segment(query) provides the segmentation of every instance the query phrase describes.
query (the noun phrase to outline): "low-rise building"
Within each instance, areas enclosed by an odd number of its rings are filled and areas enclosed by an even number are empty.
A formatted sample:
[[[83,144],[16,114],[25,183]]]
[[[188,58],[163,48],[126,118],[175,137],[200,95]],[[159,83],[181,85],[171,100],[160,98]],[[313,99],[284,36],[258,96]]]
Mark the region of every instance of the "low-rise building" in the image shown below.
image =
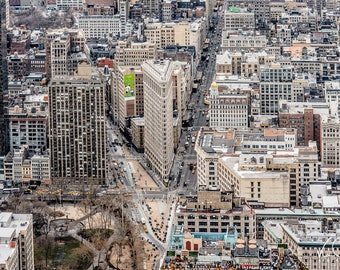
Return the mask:
[[[2,212],[0,215],[0,268],[7,270],[13,269],[24,270],[34,270],[34,257],[33,234],[33,219],[32,215],[28,214],[16,214],[9,212]]]
[[[4,179],[7,183],[14,184],[20,184],[28,185],[32,179],[33,180],[42,183],[48,184],[50,181],[50,162],[49,155],[45,153],[41,155],[40,151],[36,152],[29,150],[27,145],[22,145],[20,148],[16,149],[12,152],[10,152],[5,156],[4,163]]]
[[[10,150],[12,151],[16,148],[18,148],[22,145],[28,145],[31,150],[34,150],[38,148],[42,150],[46,150],[47,146],[48,118],[47,105],[48,99],[47,95],[42,94],[40,95],[33,95],[27,97],[27,103],[24,103],[22,107],[16,106],[8,108],[8,111],[6,117],[8,120],[9,125],[10,145]]]
[[[197,181],[199,186],[205,186],[214,185],[219,186],[223,190],[233,190],[236,196],[244,197],[248,200],[256,200],[265,203],[266,206],[275,207],[286,207],[300,204],[300,194],[299,190],[301,186],[308,185],[310,181],[318,179],[319,171],[318,151],[315,142],[310,142],[308,147],[296,147],[296,130],[276,129],[271,128],[259,129],[229,130],[215,130],[211,128],[202,128],[198,135],[195,149],[197,153]]]
[[[340,236],[339,230],[340,228],[339,224],[334,222],[331,218],[321,221],[299,221],[292,224],[289,223],[281,224],[282,230],[282,242],[287,244],[292,251],[307,268],[311,270],[328,269],[333,269],[331,268],[340,269],[340,260],[339,256],[340,244],[339,240]]]
[[[240,49],[241,48],[245,50],[261,50],[266,48],[267,44],[267,39],[265,35],[262,35],[258,34],[254,35],[253,32],[249,33],[245,32],[246,33],[240,32],[242,33],[225,30],[223,32],[222,30],[221,46],[221,50],[224,51],[228,50],[229,51],[236,51]]]
[[[237,197],[236,198],[232,192],[224,192],[215,187],[211,187],[198,190],[196,194],[187,196],[179,200],[176,212],[176,223],[183,226],[192,232],[200,232],[223,233],[227,232],[228,226],[235,227],[239,234],[245,236],[255,236],[255,216],[253,211],[242,198]]]
[[[249,113],[249,105],[250,100],[247,95],[243,94],[237,93],[237,91],[219,91],[218,86],[216,82],[212,82],[210,90],[209,103],[209,110],[210,122],[209,126],[215,128],[244,128],[248,127]]]
[[[255,16],[254,12],[247,9],[245,8],[231,7],[225,11],[223,15],[224,22],[223,29],[228,30],[236,30],[240,29],[247,30],[253,30],[255,27]]]

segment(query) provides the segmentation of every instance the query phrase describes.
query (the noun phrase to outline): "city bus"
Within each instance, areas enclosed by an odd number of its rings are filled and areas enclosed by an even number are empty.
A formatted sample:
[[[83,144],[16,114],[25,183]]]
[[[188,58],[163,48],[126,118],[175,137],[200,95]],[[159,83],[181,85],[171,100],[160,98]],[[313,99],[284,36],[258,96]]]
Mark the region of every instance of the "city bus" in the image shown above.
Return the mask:
[[[20,192],[20,188],[5,188],[4,190],[3,188],[3,193],[6,194],[11,194],[18,193]]]

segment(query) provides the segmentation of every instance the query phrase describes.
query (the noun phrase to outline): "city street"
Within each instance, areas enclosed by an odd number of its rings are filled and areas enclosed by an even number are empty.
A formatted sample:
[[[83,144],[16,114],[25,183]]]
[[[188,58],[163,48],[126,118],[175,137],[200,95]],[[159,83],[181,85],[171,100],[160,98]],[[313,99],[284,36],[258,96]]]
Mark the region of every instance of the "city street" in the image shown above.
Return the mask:
[[[211,28],[207,37],[211,40],[207,50],[203,52],[203,56],[206,60],[201,62],[197,70],[202,71],[202,83],[199,84],[197,91],[191,93],[188,109],[192,112],[189,127],[182,128],[182,132],[179,143],[178,149],[186,149],[176,153],[172,169],[168,189],[162,184],[148,168],[142,154],[138,153],[131,147],[127,147],[117,128],[109,120],[107,124],[108,143],[107,147],[109,182],[110,193],[103,192],[101,196],[108,195],[121,194],[131,197],[132,206],[130,207],[132,219],[145,227],[142,236],[157,247],[163,257],[170,235],[174,217],[175,203],[165,218],[168,224],[166,238],[162,240],[157,236],[153,222],[156,217],[150,218],[153,214],[148,204],[154,204],[159,206],[165,203],[169,207],[168,202],[176,200],[178,194],[189,194],[195,192],[197,184],[197,178],[196,167],[197,157],[195,149],[195,144],[200,127],[209,125],[207,118],[209,106],[205,102],[206,95],[215,75],[215,70],[216,54],[220,48],[221,37],[220,33],[221,21],[215,27]],[[140,182],[142,174],[145,185]],[[159,268],[159,260],[155,265]],[[147,176],[149,180],[145,180]]]
[[[209,106],[204,104],[205,97],[205,93],[209,88],[214,79],[215,73],[216,53],[220,50],[221,38],[222,20],[219,20],[214,30],[210,30],[207,36],[211,41],[209,44],[208,51],[202,53],[204,57],[209,57],[209,61],[201,61],[199,68],[202,72],[202,78],[205,78],[198,88],[197,91],[192,93],[189,104],[192,104],[192,114],[191,127],[187,128],[183,128],[179,144],[179,148],[184,147],[187,141],[189,143],[184,155],[177,153],[175,159],[171,174],[172,176],[172,180],[169,185],[169,189],[172,190],[178,188],[178,193],[188,193],[193,192],[196,188],[197,181],[195,169],[191,170],[188,164],[192,164],[196,163],[197,159],[196,153],[194,149],[195,147],[191,139],[194,134],[196,138],[199,130],[202,126],[208,126],[207,117]]]

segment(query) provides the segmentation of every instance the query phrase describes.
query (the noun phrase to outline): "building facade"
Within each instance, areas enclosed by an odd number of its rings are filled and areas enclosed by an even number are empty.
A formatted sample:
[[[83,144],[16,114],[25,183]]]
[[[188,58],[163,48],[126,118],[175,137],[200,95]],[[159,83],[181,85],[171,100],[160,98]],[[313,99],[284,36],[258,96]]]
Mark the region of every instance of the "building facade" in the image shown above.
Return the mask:
[[[215,188],[198,190],[196,194],[188,196],[185,198],[180,198],[176,213],[176,225],[182,226],[191,232],[226,233],[229,226],[236,228],[239,235],[253,237],[255,236],[255,212],[240,198],[234,196],[232,192],[223,192]]]
[[[31,180],[45,184],[49,184],[51,179],[50,176],[50,162],[49,155],[45,152],[43,153],[39,151],[36,152],[30,151],[27,145],[23,145],[19,148],[15,149],[7,154],[4,159],[4,180],[12,186],[13,184],[22,185],[29,185]]]
[[[241,128],[248,127],[249,105],[249,100],[247,95],[234,93],[225,91],[226,92],[219,92],[218,85],[214,82],[212,82],[210,90],[210,102],[209,106],[210,120],[210,127],[217,128]]]
[[[322,159],[322,163],[324,166],[331,167],[339,167],[340,163],[339,147],[340,143],[340,139],[339,135],[340,129],[340,125],[339,121],[335,120],[331,120],[327,122],[322,124]]]
[[[17,106],[9,108],[7,118],[8,118],[9,132],[10,137],[9,144],[11,152],[14,148],[18,148],[22,145],[28,145],[31,150],[39,149],[46,150],[47,146],[48,123],[48,119],[47,108],[40,112],[40,108],[35,108],[28,111]]]
[[[142,67],[144,74],[143,80],[144,88],[144,114],[145,122],[144,139],[145,155],[153,171],[157,173],[163,181],[167,182],[170,172],[174,157],[174,143],[172,133],[173,135],[173,88],[172,83],[173,64],[170,60],[156,61],[150,60],[143,63]]]
[[[230,7],[229,9],[224,12],[224,22],[223,29],[226,30],[236,30],[240,29],[247,30],[253,30],[255,27],[255,17],[254,12],[250,12],[245,9],[243,9],[235,7]]]
[[[84,32],[77,29],[55,29],[48,32],[45,39],[45,44],[46,55],[45,70],[47,78],[55,76],[66,75],[73,75],[73,72],[77,70],[78,64],[80,62],[89,60],[89,50],[86,44],[85,40],[85,36]]]
[[[268,66],[261,66],[260,83],[261,112],[262,114],[273,115],[277,114],[278,110],[278,104],[279,100],[283,100],[292,101],[292,88],[293,70],[291,66],[285,66],[279,63],[273,63]]]
[[[308,145],[309,141],[316,141],[318,148],[321,154],[322,145],[321,143],[322,139],[321,137],[322,129],[322,116],[327,118],[329,115],[329,106],[320,102],[313,103],[309,102],[304,103],[300,102],[288,102],[281,100],[279,103],[279,121],[278,125],[282,128],[295,128],[297,131],[297,145],[300,146]]]
[[[282,242],[287,244],[292,251],[307,268],[313,270],[339,268],[340,266],[339,251],[340,247],[339,236],[339,224],[336,223],[330,218],[323,221],[301,221],[291,224],[282,224]]]
[[[62,77],[52,79],[49,85],[49,98],[50,126],[49,141],[51,164],[51,175],[52,179],[56,184],[61,178],[75,184],[105,184],[106,170],[106,122],[105,111],[106,105],[105,88],[105,84],[97,71],[92,69],[90,65],[84,63],[79,65],[78,72],[72,77]]]
[[[80,16],[78,20],[79,24],[78,28],[83,30],[86,38],[105,38],[110,35],[123,37],[124,36],[131,34],[132,27],[131,23],[127,23],[127,15],[122,10],[120,14],[112,15],[84,15]],[[123,8],[127,5],[122,5]]]

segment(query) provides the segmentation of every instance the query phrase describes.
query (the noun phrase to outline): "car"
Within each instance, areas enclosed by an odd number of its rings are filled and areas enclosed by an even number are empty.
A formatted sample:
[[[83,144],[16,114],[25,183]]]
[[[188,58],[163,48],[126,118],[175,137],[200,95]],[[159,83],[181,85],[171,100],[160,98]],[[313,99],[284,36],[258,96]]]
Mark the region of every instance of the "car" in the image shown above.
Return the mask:
[[[144,232],[147,233],[148,233],[148,229],[147,229],[146,225],[143,225]]]

